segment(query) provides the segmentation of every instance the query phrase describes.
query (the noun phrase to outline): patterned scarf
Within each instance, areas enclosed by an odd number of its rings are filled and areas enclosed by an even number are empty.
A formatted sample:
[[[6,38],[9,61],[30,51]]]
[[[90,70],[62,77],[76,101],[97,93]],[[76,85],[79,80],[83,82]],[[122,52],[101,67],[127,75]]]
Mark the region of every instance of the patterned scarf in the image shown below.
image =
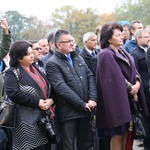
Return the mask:
[[[48,88],[45,80],[40,74],[34,66],[31,66],[30,69],[31,70],[29,70],[23,66],[21,65],[23,68],[32,78],[33,79],[35,80],[41,89],[43,93],[44,97],[45,100],[47,97]]]

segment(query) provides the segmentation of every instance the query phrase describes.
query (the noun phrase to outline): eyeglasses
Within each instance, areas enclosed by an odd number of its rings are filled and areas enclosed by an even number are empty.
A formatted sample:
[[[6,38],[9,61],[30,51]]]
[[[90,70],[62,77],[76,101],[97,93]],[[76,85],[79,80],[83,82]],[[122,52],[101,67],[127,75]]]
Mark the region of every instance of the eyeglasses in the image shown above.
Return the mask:
[[[39,47],[36,48],[32,49],[34,50],[38,50],[37,51],[42,49]]]
[[[138,37],[141,38],[150,38],[150,36],[146,36],[144,37]]]
[[[74,43],[74,40],[69,40],[67,41],[61,41],[58,43],[72,43],[70,42]]]

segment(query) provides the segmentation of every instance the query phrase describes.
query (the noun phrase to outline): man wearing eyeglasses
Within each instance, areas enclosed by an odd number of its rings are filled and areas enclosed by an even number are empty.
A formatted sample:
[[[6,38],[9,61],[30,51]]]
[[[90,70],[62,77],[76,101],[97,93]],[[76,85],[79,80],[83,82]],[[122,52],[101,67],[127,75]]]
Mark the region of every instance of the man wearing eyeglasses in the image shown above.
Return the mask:
[[[46,71],[47,77],[53,88],[56,94],[56,100],[55,98],[56,108],[56,112],[58,120],[58,124],[60,129],[60,141],[59,150],[74,150],[74,146],[79,150],[90,150],[91,146],[92,139],[91,130],[90,118],[91,112],[96,106],[97,95],[94,77],[91,71],[89,70],[82,57],[78,55],[76,51],[73,50],[74,40],[68,31],[59,29],[61,30],[56,31],[54,39],[54,43],[56,48],[56,50],[52,56],[47,63],[46,67]]]
[[[145,57],[147,54],[148,47],[150,43],[150,36],[148,30],[144,29],[140,29],[136,31],[134,35],[135,39],[135,40],[137,44],[136,48],[132,51],[129,53],[133,56],[137,70],[141,76],[142,81],[143,83],[145,96],[146,98],[149,111],[150,114],[150,100],[149,83],[149,79],[148,66],[146,62],[146,58]],[[147,146],[150,150],[150,132],[149,130],[149,134],[144,140],[144,147],[147,148]]]
[[[34,40],[32,40],[28,42],[32,43],[32,48],[34,56],[34,63],[42,68],[44,67],[44,65],[42,61],[41,60],[42,56],[41,51],[41,49],[39,45],[38,41]]]

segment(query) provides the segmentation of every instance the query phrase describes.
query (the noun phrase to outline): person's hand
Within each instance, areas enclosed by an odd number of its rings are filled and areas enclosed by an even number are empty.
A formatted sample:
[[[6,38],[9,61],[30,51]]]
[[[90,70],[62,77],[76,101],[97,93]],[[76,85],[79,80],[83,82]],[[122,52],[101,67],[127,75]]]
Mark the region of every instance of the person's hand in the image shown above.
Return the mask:
[[[4,18],[0,19],[0,28],[2,28],[4,33],[5,34],[9,34],[9,30],[8,25],[6,19],[2,19]]]
[[[136,99],[137,99],[137,94],[139,90],[140,86],[140,82],[138,81],[137,80],[136,84],[132,85],[130,92],[131,95]]]
[[[97,103],[95,101],[91,100],[89,100],[88,103],[90,108],[93,109],[96,107]]]
[[[91,112],[91,109],[88,103],[86,103],[84,110],[87,111]]]
[[[54,102],[52,98],[51,98],[49,99],[44,100],[45,103],[48,108],[51,107],[52,104],[53,106]]]
[[[39,106],[41,110],[47,110],[48,108],[44,100],[42,99],[39,100],[39,105],[37,106]]]
[[[43,110],[48,110],[53,103],[54,103],[53,100],[54,99],[45,99],[47,100],[40,99],[39,104],[40,109]]]

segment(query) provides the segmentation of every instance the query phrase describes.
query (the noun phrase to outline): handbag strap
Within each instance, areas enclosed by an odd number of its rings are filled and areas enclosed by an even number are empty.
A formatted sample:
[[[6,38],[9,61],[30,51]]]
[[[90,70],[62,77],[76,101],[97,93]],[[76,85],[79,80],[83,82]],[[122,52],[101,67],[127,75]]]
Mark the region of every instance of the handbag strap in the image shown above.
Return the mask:
[[[134,111],[134,113],[140,113],[140,107],[138,101],[136,102],[133,98],[132,102]]]
[[[0,88],[1,86],[0,91],[0,102],[2,102],[6,99],[6,95],[4,87],[4,78],[5,72],[6,71],[0,73]]]
[[[19,86],[20,82],[20,77],[19,79],[20,75],[20,72],[18,68],[16,70],[16,67],[13,71],[16,77],[18,84]]]

